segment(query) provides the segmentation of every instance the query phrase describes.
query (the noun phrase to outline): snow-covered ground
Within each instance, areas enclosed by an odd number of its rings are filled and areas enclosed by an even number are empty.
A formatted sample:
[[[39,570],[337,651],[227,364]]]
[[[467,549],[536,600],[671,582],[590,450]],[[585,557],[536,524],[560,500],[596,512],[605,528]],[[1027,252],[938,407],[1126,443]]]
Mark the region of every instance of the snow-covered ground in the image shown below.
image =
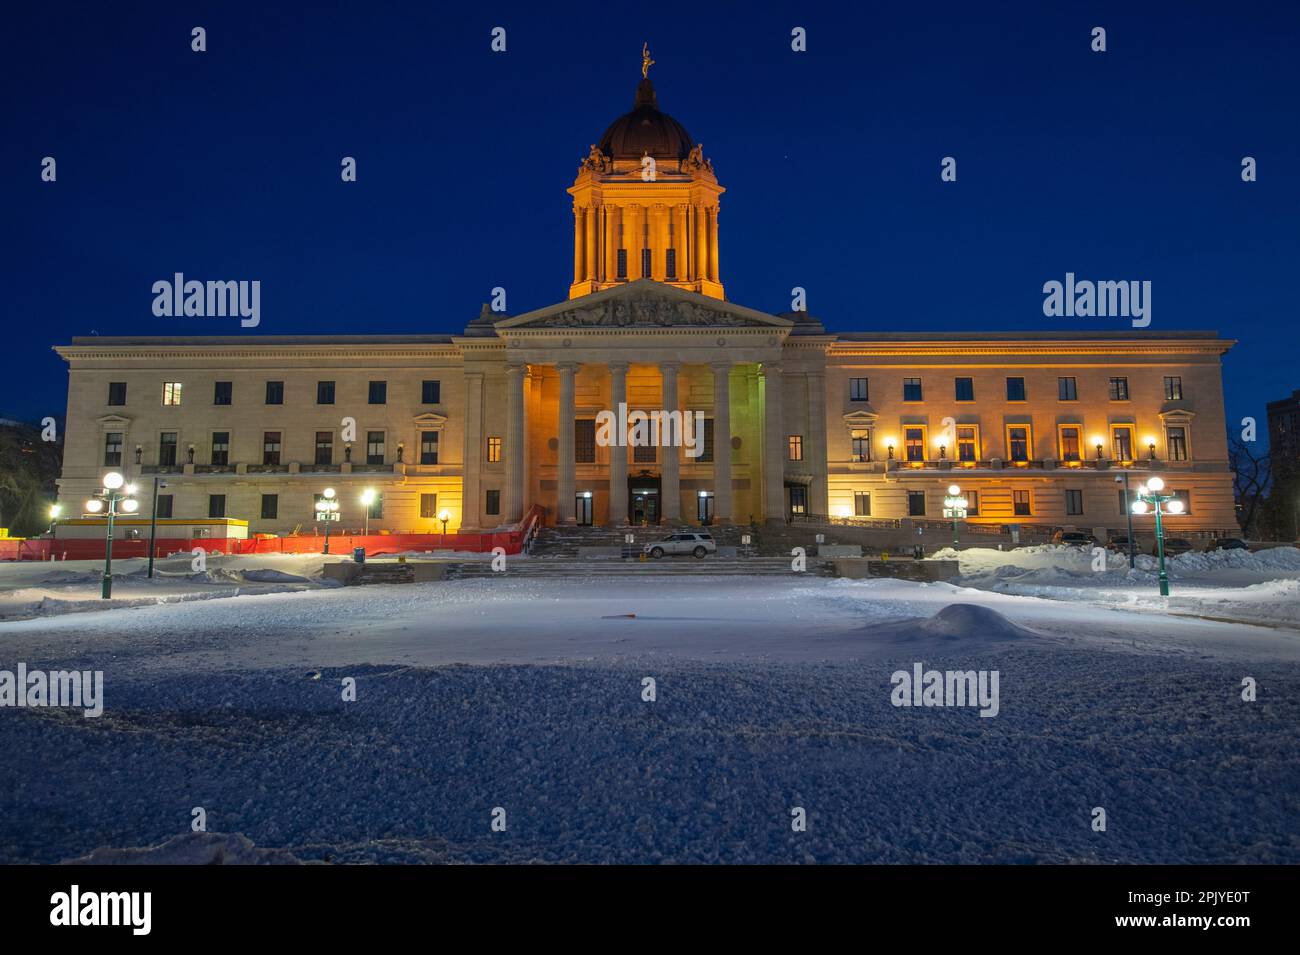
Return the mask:
[[[0,623],[0,667],[102,669],[106,709],[99,719],[53,709],[0,709],[0,750],[6,754],[6,786],[0,788],[0,862],[93,859],[209,859],[375,861],[1300,862],[1300,632],[1107,605],[1107,599],[1046,599],[942,583],[791,578],[490,579],[257,594]],[[1000,672],[998,716],[983,719],[976,708],[891,706],[892,673],[923,667]],[[199,805],[217,838],[182,840]],[[1107,832],[1091,831],[1092,809],[1106,808]],[[807,810],[807,832],[790,829],[795,806]],[[1240,698],[1246,676],[1257,682],[1258,700]],[[490,828],[495,807],[506,810],[506,832]],[[348,678],[357,680],[356,702],[341,699]],[[643,700],[645,678],[655,679],[656,700]],[[157,855],[118,851],[167,844]]]
[[[934,557],[959,560],[961,584],[985,590],[1160,613],[1191,614],[1246,622],[1300,627],[1300,549],[1281,547],[1253,552],[1237,550],[1194,552],[1166,558],[1171,592],[1167,600],[1158,595],[1158,565],[1155,557],[1138,554],[1135,569],[1129,570],[1127,554],[1108,552],[1105,571],[1093,570],[1093,556],[1090,549],[1043,545],[1004,551],[986,548],[939,551]]]

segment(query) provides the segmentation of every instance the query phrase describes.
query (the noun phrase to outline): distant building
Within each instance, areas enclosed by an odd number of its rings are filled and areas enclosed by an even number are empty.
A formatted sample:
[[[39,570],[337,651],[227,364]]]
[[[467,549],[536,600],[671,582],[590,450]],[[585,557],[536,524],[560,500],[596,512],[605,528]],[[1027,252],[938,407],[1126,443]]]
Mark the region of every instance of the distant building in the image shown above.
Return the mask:
[[[1268,403],[1266,407],[1271,457],[1276,474],[1300,474],[1300,389],[1287,398]]]
[[[681,124],[660,110],[652,83],[642,79],[631,112],[617,119],[583,157],[573,186],[573,274],[565,301],[515,317],[484,310],[458,335],[373,335],[383,316],[357,315],[363,335],[322,337],[80,338],[56,350],[70,365],[67,438],[60,496],[74,509],[110,467],[123,470],[148,494],[151,475],[168,474],[163,517],[247,519],[251,532],[285,532],[314,521],[314,499],[327,485],[339,488],[345,526],[360,527],[359,492],[371,488],[370,529],[437,533],[445,510],[452,531],[511,525],[537,505],[550,523],[618,525],[807,520],[942,520],[946,487],[959,483],[971,522],[1123,529],[1127,505],[1116,474],[1131,472],[1133,486],[1155,472],[1183,499],[1186,513],[1170,520],[1173,530],[1234,530],[1233,478],[1228,465],[1220,357],[1234,344],[1209,331],[881,332],[830,333],[807,311],[768,313],[726,300],[719,262],[719,184],[711,162]],[[597,421],[618,409],[702,413],[701,451],[601,441]],[[560,232],[538,227],[537,241],[556,241]]]

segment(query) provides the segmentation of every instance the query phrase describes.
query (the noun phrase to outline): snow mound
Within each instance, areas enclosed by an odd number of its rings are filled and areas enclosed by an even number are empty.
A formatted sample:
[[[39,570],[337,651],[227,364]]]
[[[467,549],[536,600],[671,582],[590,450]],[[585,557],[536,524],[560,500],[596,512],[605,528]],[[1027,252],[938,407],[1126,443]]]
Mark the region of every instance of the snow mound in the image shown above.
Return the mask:
[[[158,846],[135,848],[100,847],[83,857],[67,860],[62,864],[77,865],[299,865],[304,864],[291,853],[284,850],[258,848],[242,833],[227,834],[200,832],[176,836]]]
[[[869,632],[872,637],[896,643],[949,645],[959,643],[966,645],[998,644],[1040,638],[1037,632],[1019,626],[995,610],[974,604],[958,603],[946,606],[930,618],[907,620],[872,628]]]

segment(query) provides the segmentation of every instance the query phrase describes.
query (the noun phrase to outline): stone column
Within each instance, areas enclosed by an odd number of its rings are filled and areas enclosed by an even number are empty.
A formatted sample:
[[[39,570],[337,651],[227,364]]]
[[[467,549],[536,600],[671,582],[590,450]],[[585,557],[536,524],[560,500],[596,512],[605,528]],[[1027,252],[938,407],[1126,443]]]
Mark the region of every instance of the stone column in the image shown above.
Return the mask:
[[[466,392],[462,470],[462,499],[460,529],[479,529],[483,503],[481,491],[481,477],[483,458],[482,407],[484,375],[480,372],[466,372],[464,376]]]
[[[687,239],[688,235],[687,216],[687,206],[683,204],[674,208],[673,213],[675,220],[674,236],[675,262],[675,281],[683,281],[687,279],[690,267],[686,251],[689,246]]]
[[[731,469],[730,386],[730,374],[731,366],[729,362],[714,362],[709,364],[713,372],[714,390],[713,461],[715,492],[715,520],[719,523],[731,523],[733,519]]]
[[[701,281],[707,279],[707,250],[708,246],[707,237],[706,217],[702,206],[697,206],[693,209],[695,216],[695,240],[693,270],[692,281]]]
[[[661,433],[661,488],[662,518],[670,523],[678,523],[681,518],[680,465],[681,446],[669,443],[669,434]],[[661,362],[660,367],[662,382],[661,406],[667,415],[678,409],[678,377],[679,365],[675,362]],[[680,442],[681,432],[674,437]]]
[[[586,223],[586,236],[587,236],[585,257],[586,273],[586,281],[593,282],[598,280],[599,267],[598,263],[599,251],[596,206],[590,206],[585,209]]]
[[[524,391],[525,369],[522,364],[509,364],[507,368],[507,423],[504,452],[506,457],[507,491],[503,517],[504,523],[515,523],[522,519],[525,508],[524,481]]]
[[[652,277],[657,281],[663,282],[666,272],[666,255],[668,228],[668,207],[661,205],[656,205],[652,208],[651,219]]]
[[[804,452],[811,479],[808,505],[810,513],[817,515],[829,515],[827,478],[825,374],[820,370],[814,370],[807,373],[808,420]]]
[[[583,209],[575,204],[573,209],[575,230],[574,235],[574,285],[579,284],[583,280],[584,252]]]
[[[627,524],[628,504],[628,480],[626,436],[615,433],[611,435],[612,443],[609,450],[609,518],[611,527]],[[626,376],[628,369],[628,362],[610,362],[609,367],[611,385],[610,409],[617,419],[621,403],[626,402]]]
[[[764,446],[764,518],[771,522],[785,522],[784,500],[784,464],[787,453],[787,441],[784,432],[782,412],[782,389],[780,364],[776,362],[764,362],[760,372],[763,378],[765,439]]]
[[[630,206],[625,209],[624,216],[624,241],[627,258],[627,281],[633,281],[641,277],[640,271],[642,236],[642,223],[643,208],[638,206]]]
[[[558,468],[556,522],[560,524],[572,524],[576,520],[574,512],[575,496],[575,374],[578,364],[564,361],[557,366],[560,379],[558,421]]]
[[[718,250],[718,211],[716,207],[710,210],[709,219],[709,277],[716,282],[720,281],[719,275]]]

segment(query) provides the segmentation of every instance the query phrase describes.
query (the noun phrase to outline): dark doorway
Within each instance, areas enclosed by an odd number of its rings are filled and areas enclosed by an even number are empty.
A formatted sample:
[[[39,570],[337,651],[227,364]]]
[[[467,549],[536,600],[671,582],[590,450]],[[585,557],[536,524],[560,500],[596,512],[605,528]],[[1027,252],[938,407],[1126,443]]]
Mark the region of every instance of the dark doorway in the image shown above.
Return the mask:
[[[628,522],[634,525],[659,523],[661,512],[661,478],[656,475],[643,474],[629,477],[628,514]]]
[[[582,492],[575,495],[575,512],[577,526],[591,526],[593,522],[593,513],[592,509],[593,499],[591,492]]]
[[[787,485],[788,520],[800,519],[807,515],[807,487],[802,485]]]

